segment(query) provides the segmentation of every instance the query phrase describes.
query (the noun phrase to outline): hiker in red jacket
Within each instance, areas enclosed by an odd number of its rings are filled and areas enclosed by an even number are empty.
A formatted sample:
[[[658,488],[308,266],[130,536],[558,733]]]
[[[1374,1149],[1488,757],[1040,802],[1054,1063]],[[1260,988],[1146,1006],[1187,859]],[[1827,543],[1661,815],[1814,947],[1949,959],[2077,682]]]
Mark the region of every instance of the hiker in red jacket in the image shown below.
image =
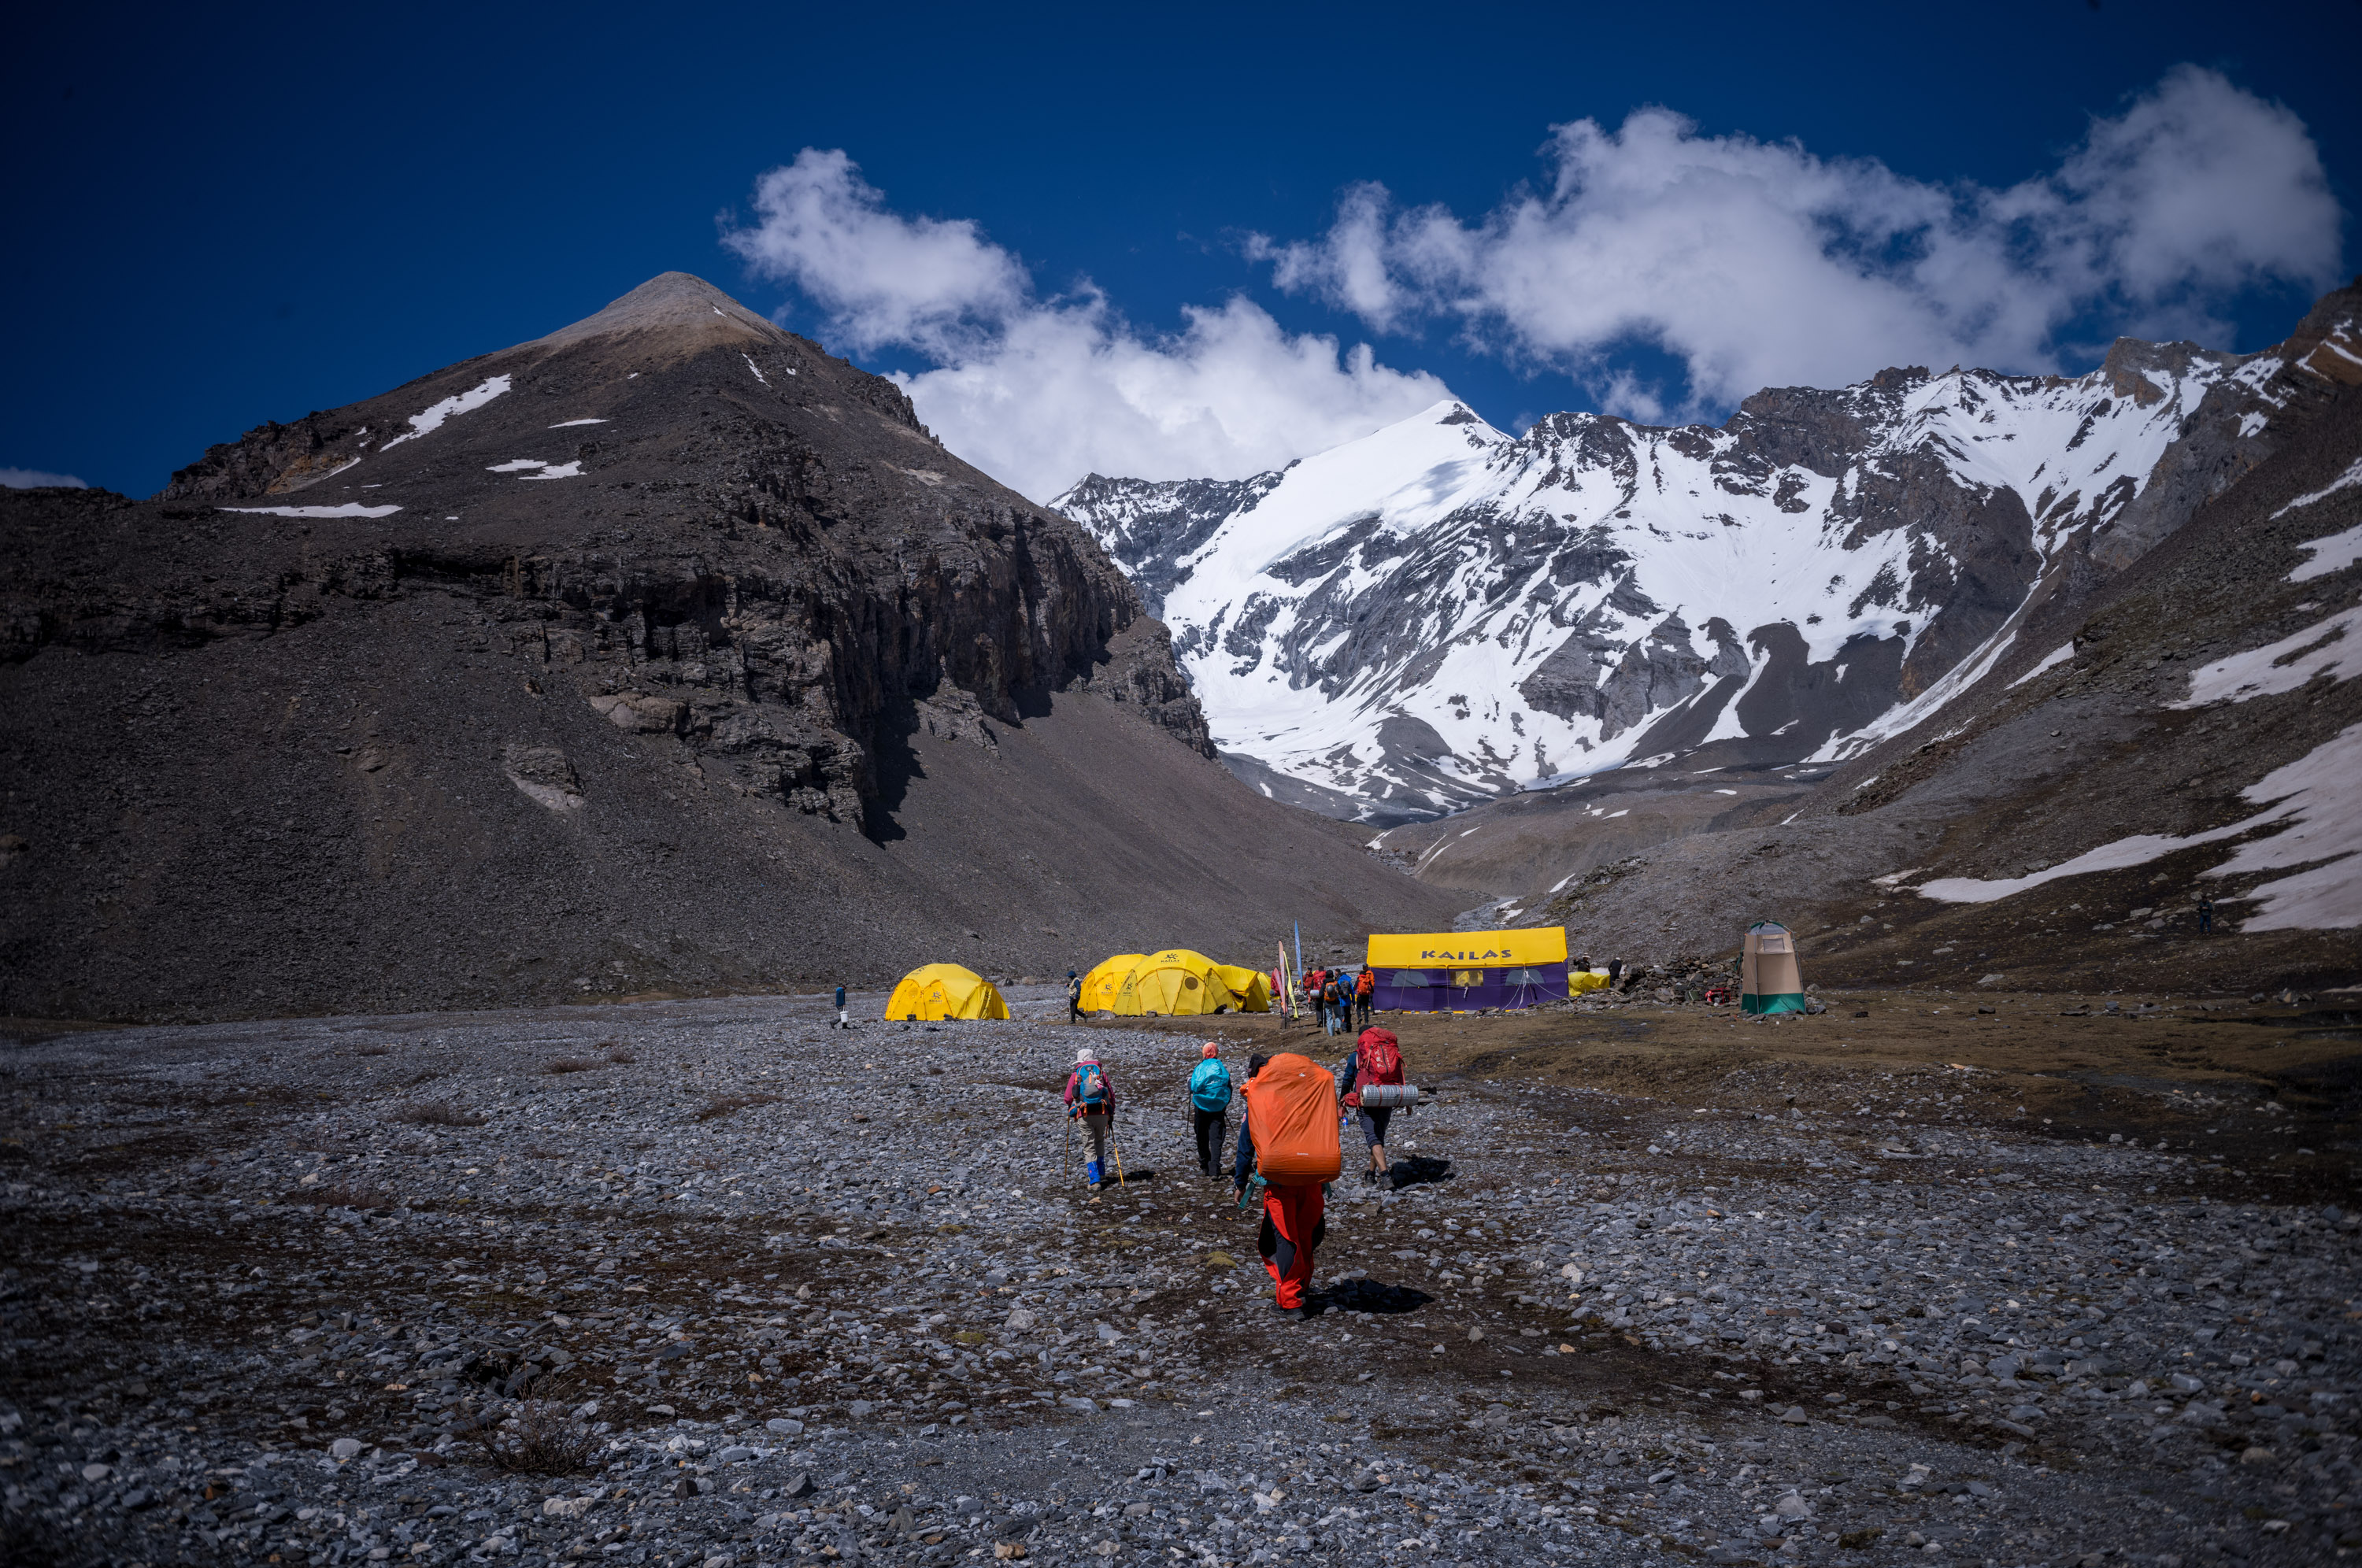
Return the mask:
[[[1368,1085],[1402,1085],[1405,1081],[1397,1038],[1387,1029],[1365,1028],[1337,1076],[1341,1081],[1350,1086],[1341,1102],[1353,1110],[1369,1151],[1370,1166],[1363,1179],[1369,1183],[1392,1185],[1390,1159],[1384,1145],[1392,1109],[1363,1107],[1360,1091]]]

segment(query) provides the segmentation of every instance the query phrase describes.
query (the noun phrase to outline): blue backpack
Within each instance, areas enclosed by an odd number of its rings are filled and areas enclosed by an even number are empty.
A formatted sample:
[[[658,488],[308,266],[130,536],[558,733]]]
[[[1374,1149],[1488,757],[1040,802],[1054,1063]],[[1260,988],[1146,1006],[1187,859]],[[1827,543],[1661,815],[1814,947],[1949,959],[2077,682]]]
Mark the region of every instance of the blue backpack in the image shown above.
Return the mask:
[[[1107,1083],[1100,1065],[1094,1062],[1080,1065],[1076,1070],[1076,1095],[1078,1102],[1087,1107],[1103,1105],[1107,1099]]]
[[[1209,1113],[1223,1111],[1231,1102],[1233,1091],[1231,1080],[1225,1066],[1219,1058],[1206,1058],[1193,1072],[1189,1086],[1191,1099],[1196,1109]]]

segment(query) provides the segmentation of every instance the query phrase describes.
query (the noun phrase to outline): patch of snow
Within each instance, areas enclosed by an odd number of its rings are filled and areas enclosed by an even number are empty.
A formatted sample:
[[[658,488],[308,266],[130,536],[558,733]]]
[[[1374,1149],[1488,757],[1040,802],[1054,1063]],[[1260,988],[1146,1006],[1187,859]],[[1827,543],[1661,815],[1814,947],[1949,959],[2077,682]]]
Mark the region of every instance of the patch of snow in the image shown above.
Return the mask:
[[[2270,520],[2276,520],[2290,512],[2317,502],[2343,490],[2362,484],[2362,458],[2356,458],[2348,468],[2326,487],[2293,499],[2270,514]]]
[[[580,465],[579,459],[560,465],[539,459],[519,458],[489,467],[487,471],[501,473],[520,473],[522,478],[535,480],[580,477]],[[523,470],[541,470],[529,473]]]
[[[1913,729],[1981,681],[1997,665],[2015,641],[2015,625],[2008,624],[1979,650],[1959,663],[1916,698],[1897,706],[1853,733],[1836,735],[1806,760],[1815,762],[1841,760],[1862,754],[1882,741]]]
[[[2250,438],[2268,424],[2268,415],[2256,412],[2250,412],[2241,415],[2237,435],[2242,438]]]
[[[1734,789],[1724,788],[1715,790],[1713,792],[1722,795],[1735,796],[1739,792]]]
[[[403,442],[430,434],[454,415],[471,412],[511,390],[511,375],[502,374],[491,378],[468,391],[442,400],[409,418],[410,430],[385,442],[380,451],[388,450]]]
[[[215,507],[218,511],[304,518],[337,518],[344,517],[381,518],[402,510],[399,504],[370,506],[354,502],[333,506],[287,506]]]
[[[2188,697],[2167,705],[2177,710],[2193,709],[2221,701],[2241,701],[2292,690],[2325,672],[2336,682],[2362,675],[2362,606],[2357,606],[2274,643],[2210,663],[2191,673]]]
[[[769,382],[749,354],[742,353],[742,357],[759,382],[767,388]]]
[[[1628,815],[1629,808],[1626,808],[1607,814],[1608,819],[1619,818]]]
[[[602,424],[611,422],[603,418],[581,418],[558,423],[546,427],[552,429],[558,429]]]
[[[2311,553],[2313,558],[2288,573],[2288,581],[2303,581],[2341,570],[2362,559],[2362,524],[2345,531],[2301,544],[2298,547]]]
[[[2005,690],[2013,690],[2028,682],[2048,670],[2073,658],[2076,646],[2071,640],[2052,651],[2022,675],[2010,682]]]
[[[2063,878],[2142,865],[2181,850],[2229,839],[2277,824],[2279,833],[2247,843],[2203,876],[2224,877],[2300,867],[2297,874],[2259,885],[2243,900],[2258,905],[2244,929],[2325,929],[2362,927],[2362,725],[2357,723],[2242,791],[2242,798],[2268,809],[2244,820],[2184,837],[2147,834],[2114,841],[2053,867],[2021,878],[1990,880],[1944,878],[1912,890],[1940,901],[1972,903],[1993,901]]]
[[[1913,867],[1878,878],[1872,878],[1872,885],[1892,889],[1899,887],[1904,880],[1919,872],[1923,868]]]

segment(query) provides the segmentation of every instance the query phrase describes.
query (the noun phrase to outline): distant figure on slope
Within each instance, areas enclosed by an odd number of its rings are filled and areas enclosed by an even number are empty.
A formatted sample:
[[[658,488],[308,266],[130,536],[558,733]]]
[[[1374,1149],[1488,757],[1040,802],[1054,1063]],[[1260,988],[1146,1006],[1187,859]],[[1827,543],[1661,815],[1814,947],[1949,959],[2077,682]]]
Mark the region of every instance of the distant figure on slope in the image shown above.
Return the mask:
[[[1086,1169],[1087,1184],[1095,1189],[1103,1184],[1106,1143],[1111,1127],[1116,1100],[1113,1084],[1090,1046],[1079,1049],[1063,1095],[1070,1117],[1079,1117],[1090,1138],[1090,1151]]]
[[[2197,904],[2197,912],[2201,934],[2211,933],[2213,919],[2214,908],[2210,897],[2202,896]]]
[[[1210,1180],[1219,1176],[1227,1143],[1227,1112],[1234,1092],[1231,1077],[1216,1043],[1209,1042],[1202,1046],[1201,1059],[1193,1070],[1188,1088],[1200,1171]]]
[[[1069,1022],[1080,1021],[1085,1017],[1079,1005],[1083,991],[1082,980],[1076,972],[1070,970],[1067,977],[1067,997],[1069,1007]]]
[[[834,1004],[837,1015],[833,1027],[849,1029],[850,1025],[845,988],[841,983],[834,990]]]

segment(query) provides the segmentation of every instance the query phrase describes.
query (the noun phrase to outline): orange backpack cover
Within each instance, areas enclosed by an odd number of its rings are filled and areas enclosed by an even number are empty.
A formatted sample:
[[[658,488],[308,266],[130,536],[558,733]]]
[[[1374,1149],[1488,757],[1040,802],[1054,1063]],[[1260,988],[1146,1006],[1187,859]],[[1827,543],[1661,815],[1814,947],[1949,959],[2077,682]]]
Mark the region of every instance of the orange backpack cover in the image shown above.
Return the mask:
[[[1309,1058],[1294,1053],[1274,1055],[1242,1088],[1258,1170],[1266,1181],[1282,1186],[1334,1181],[1342,1171],[1335,1077]]]

